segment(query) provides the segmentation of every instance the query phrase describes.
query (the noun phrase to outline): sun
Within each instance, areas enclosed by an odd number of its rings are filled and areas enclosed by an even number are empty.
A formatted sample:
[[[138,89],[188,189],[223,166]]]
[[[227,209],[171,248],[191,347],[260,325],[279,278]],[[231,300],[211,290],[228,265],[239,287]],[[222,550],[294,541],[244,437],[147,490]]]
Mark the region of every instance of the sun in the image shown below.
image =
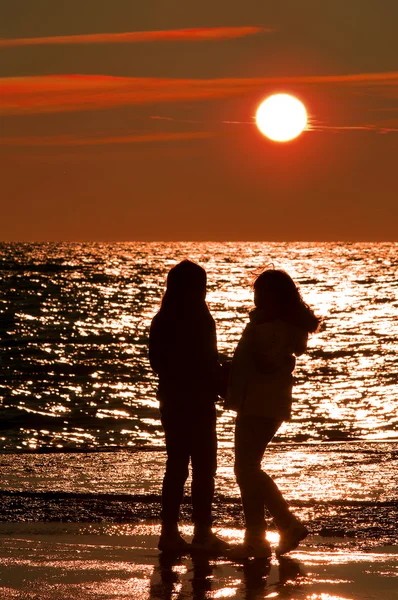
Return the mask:
[[[305,107],[302,102],[292,95],[286,94],[275,94],[270,96],[260,104],[257,110],[256,117],[256,123],[259,129],[265,136],[274,141],[285,142],[295,138],[306,128],[307,122],[307,112]]]

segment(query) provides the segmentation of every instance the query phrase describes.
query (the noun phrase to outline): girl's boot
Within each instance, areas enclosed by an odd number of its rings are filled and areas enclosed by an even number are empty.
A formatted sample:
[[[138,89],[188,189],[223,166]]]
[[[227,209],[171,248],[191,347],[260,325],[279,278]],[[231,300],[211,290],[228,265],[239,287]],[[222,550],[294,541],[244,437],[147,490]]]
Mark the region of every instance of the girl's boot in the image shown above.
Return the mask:
[[[211,526],[205,526],[195,525],[194,531],[194,535],[191,546],[192,550],[201,551],[213,554],[218,554],[222,553],[231,546],[224,540],[220,538],[212,531]]]
[[[163,523],[158,545],[158,549],[162,552],[167,552],[184,553],[190,550],[190,545],[184,540],[179,532],[177,523]]]
[[[259,558],[266,559],[270,558],[272,553],[270,544],[265,537],[265,531],[262,529],[246,529],[245,536],[243,544],[238,545],[228,551],[227,556],[233,560],[241,560],[249,558]]]

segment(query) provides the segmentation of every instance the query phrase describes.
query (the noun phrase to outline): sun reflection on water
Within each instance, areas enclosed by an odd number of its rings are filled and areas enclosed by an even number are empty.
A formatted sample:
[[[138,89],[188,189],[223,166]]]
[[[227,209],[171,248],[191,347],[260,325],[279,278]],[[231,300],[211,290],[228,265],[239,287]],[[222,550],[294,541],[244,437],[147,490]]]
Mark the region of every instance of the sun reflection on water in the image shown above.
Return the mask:
[[[252,283],[256,274],[269,264],[286,269],[300,285],[304,297],[324,319],[322,330],[310,339],[308,354],[298,359],[293,420],[278,432],[277,438],[284,442],[334,440],[343,438],[373,440],[398,439],[397,351],[398,337],[397,244],[279,244],[275,243],[65,244],[2,244],[0,258],[5,266],[0,302],[4,325],[3,348],[2,420],[12,424],[5,436],[4,448],[21,447],[31,431],[37,430],[36,447],[84,445],[91,448],[107,447],[110,429],[117,446],[163,445],[163,434],[158,420],[155,379],[149,367],[147,352],[148,326],[159,305],[168,268],[186,256],[204,265],[208,274],[208,304],[216,320],[221,357],[230,357],[247,320],[247,314],[252,306]],[[218,426],[220,447],[232,447],[233,414],[223,412],[220,403]],[[44,438],[36,424],[40,417],[49,433]],[[74,430],[81,425],[88,435],[85,440]]]

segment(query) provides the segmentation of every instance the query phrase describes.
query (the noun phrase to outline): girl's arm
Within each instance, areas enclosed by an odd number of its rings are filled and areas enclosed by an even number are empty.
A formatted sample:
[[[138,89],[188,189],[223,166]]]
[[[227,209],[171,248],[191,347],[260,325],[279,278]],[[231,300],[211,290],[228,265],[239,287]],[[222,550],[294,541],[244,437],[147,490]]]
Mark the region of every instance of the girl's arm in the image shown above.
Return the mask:
[[[252,361],[257,371],[263,374],[273,374],[283,370],[293,371],[295,366],[295,361],[294,357],[285,352],[281,352],[281,345],[278,336],[282,333],[275,330],[275,326],[271,323],[264,324],[252,331],[252,337],[250,345],[250,349]]]

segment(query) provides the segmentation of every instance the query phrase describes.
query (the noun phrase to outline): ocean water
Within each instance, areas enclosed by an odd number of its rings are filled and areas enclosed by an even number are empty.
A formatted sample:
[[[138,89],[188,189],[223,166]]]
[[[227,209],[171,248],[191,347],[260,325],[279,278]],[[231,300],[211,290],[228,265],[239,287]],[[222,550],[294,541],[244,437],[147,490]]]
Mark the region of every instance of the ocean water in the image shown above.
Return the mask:
[[[208,273],[208,305],[216,321],[220,358],[231,357],[252,307],[251,283],[260,270],[270,265],[287,270],[299,285],[304,298],[324,320],[321,331],[310,338],[308,353],[297,360],[293,420],[281,427],[270,449],[267,468],[276,476],[290,500],[305,512],[321,502],[336,503],[352,502],[369,503],[377,508],[395,506],[398,427],[398,244],[344,243],[137,243],[109,244],[43,243],[0,243],[0,444],[3,476],[2,491],[10,499],[9,515],[15,516],[20,502],[23,515],[32,493],[37,506],[52,493],[86,495],[97,493],[123,498],[127,494],[158,497],[164,460],[164,440],[157,409],[156,378],[150,370],[147,353],[149,323],[158,309],[168,270],[184,257],[197,261]],[[233,506],[239,495],[232,474],[233,413],[224,411],[221,402],[218,408],[219,466],[219,494]],[[396,507],[383,512],[396,514]]]

